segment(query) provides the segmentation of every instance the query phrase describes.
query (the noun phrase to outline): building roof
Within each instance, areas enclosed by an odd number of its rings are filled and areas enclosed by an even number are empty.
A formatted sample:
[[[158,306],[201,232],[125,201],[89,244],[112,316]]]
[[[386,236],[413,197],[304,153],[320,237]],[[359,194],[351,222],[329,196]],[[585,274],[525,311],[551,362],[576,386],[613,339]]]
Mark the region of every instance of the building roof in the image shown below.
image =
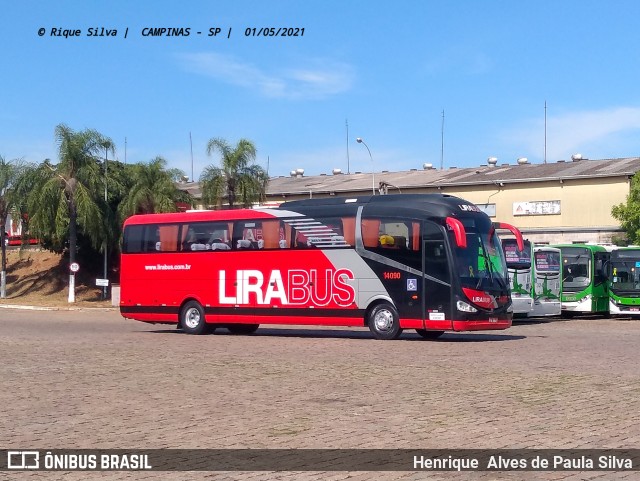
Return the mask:
[[[469,185],[530,183],[557,180],[584,179],[610,177],[632,176],[640,170],[640,157],[592,160],[577,157],[572,160],[538,164],[522,163],[491,165],[482,165],[477,167],[463,168],[450,167],[442,170],[431,167],[394,172],[389,171],[375,172],[375,189],[382,183],[386,184],[390,192],[405,189],[448,187],[460,187]],[[295,176],[282,176],[270,178],[266,193],[267,197],[280,196],[330,193],[334,194],[360,192],[367,192],[373,189],[373,178],[371,172],[364,173],[359,172],[347,174],[342,173],[307,176],[299,174]],[[179,188],[187,191],[196,198],[201,198],[200,186],[198,182],[179,183]]]
[[[541,164],[524,163],[520,164],[483,165],[478,167],[438,169],[432,167],[420,170],[414,169],[407,171],[390,172],[386,171],[375,172],[376,189],[379,183],[383,182],[389,185],[390,191],[394,188],[405,189],[424,187],[458,187],[466,185],[476,185],[501,183],[527,183],[540,181],[627,176],[631,176],[640,170],[640,157],[594,160],[583,159]],[[372,173],[364,173],[306,176],[282,176],[270,179],[266,196],[294,194],[303,194],[311,192],[341,192],[366,191],[372,188]]]

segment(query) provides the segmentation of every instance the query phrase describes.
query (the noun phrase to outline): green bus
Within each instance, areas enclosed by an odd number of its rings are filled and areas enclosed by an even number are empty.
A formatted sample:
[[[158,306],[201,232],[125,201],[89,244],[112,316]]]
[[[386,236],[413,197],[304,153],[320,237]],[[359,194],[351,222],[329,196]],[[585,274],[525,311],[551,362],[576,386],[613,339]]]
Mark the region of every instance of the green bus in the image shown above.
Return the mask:
[[[611,315],[622,316],[640,316],[640,247],[626,247],[614,250],[611,252],[607,270],[609,282],[609,310]]]
[[[563,316],[569,317],[575,314],[594,314],[609,315],[609,292],[605,266],[609,264],[610,253],[605,247],[594,244],[562,244],[550,246],[560,248],[562,260],[562,292],[561,299]]]

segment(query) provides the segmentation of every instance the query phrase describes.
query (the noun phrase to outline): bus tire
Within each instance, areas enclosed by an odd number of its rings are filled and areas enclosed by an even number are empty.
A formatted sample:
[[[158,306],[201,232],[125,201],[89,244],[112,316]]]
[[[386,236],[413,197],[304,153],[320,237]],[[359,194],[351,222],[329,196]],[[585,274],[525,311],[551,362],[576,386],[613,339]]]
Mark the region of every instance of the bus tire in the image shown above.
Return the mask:
[[[396,339],[401,335],[402,331],[400,327],[399,316],[397,311],[394,306],[385,302],[374,306],[368,313],[367,324],[374,337],[381,340],[391,340]]]
[[[188,334],[199,335],[207,333],[208,327],[205,321],[205,315],[203,307],[196,301],[188,301],[181,310],[180,315],[180,324],[183,331]]]
[[[253,333],[259,328],[259,324],[232,324],[227,326],[230,333],[235,334],[244,335]]]
[[[434,340],[438,338],[444,334],[444,331],[440,331],[421,329],[415,329],[418,334],[423,338],[425,339]]]

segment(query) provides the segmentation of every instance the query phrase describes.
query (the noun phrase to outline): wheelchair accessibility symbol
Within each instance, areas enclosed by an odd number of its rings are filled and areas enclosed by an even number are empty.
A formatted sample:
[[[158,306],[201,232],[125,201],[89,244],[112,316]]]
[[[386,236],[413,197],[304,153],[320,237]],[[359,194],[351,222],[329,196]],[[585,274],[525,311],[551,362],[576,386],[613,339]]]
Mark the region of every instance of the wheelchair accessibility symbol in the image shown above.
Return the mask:
[[[407,278],[407,291],[417,291],[417,279],[413,278],[409,278],[408,280]]]

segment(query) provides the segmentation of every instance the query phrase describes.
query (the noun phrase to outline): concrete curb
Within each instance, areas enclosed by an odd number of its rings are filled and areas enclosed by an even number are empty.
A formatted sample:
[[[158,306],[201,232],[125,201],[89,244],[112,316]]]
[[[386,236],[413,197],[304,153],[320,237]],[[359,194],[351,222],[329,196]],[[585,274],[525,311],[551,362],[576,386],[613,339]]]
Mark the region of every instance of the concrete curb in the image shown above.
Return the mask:
[[[0,304],[0,308],[5,309],[25,310],[42,311],[98,311],[110,311],[118,309],[117,307],[102,307],[98,308],[86,307],[52,307],[38,306],[20,305],[4,304]]]

